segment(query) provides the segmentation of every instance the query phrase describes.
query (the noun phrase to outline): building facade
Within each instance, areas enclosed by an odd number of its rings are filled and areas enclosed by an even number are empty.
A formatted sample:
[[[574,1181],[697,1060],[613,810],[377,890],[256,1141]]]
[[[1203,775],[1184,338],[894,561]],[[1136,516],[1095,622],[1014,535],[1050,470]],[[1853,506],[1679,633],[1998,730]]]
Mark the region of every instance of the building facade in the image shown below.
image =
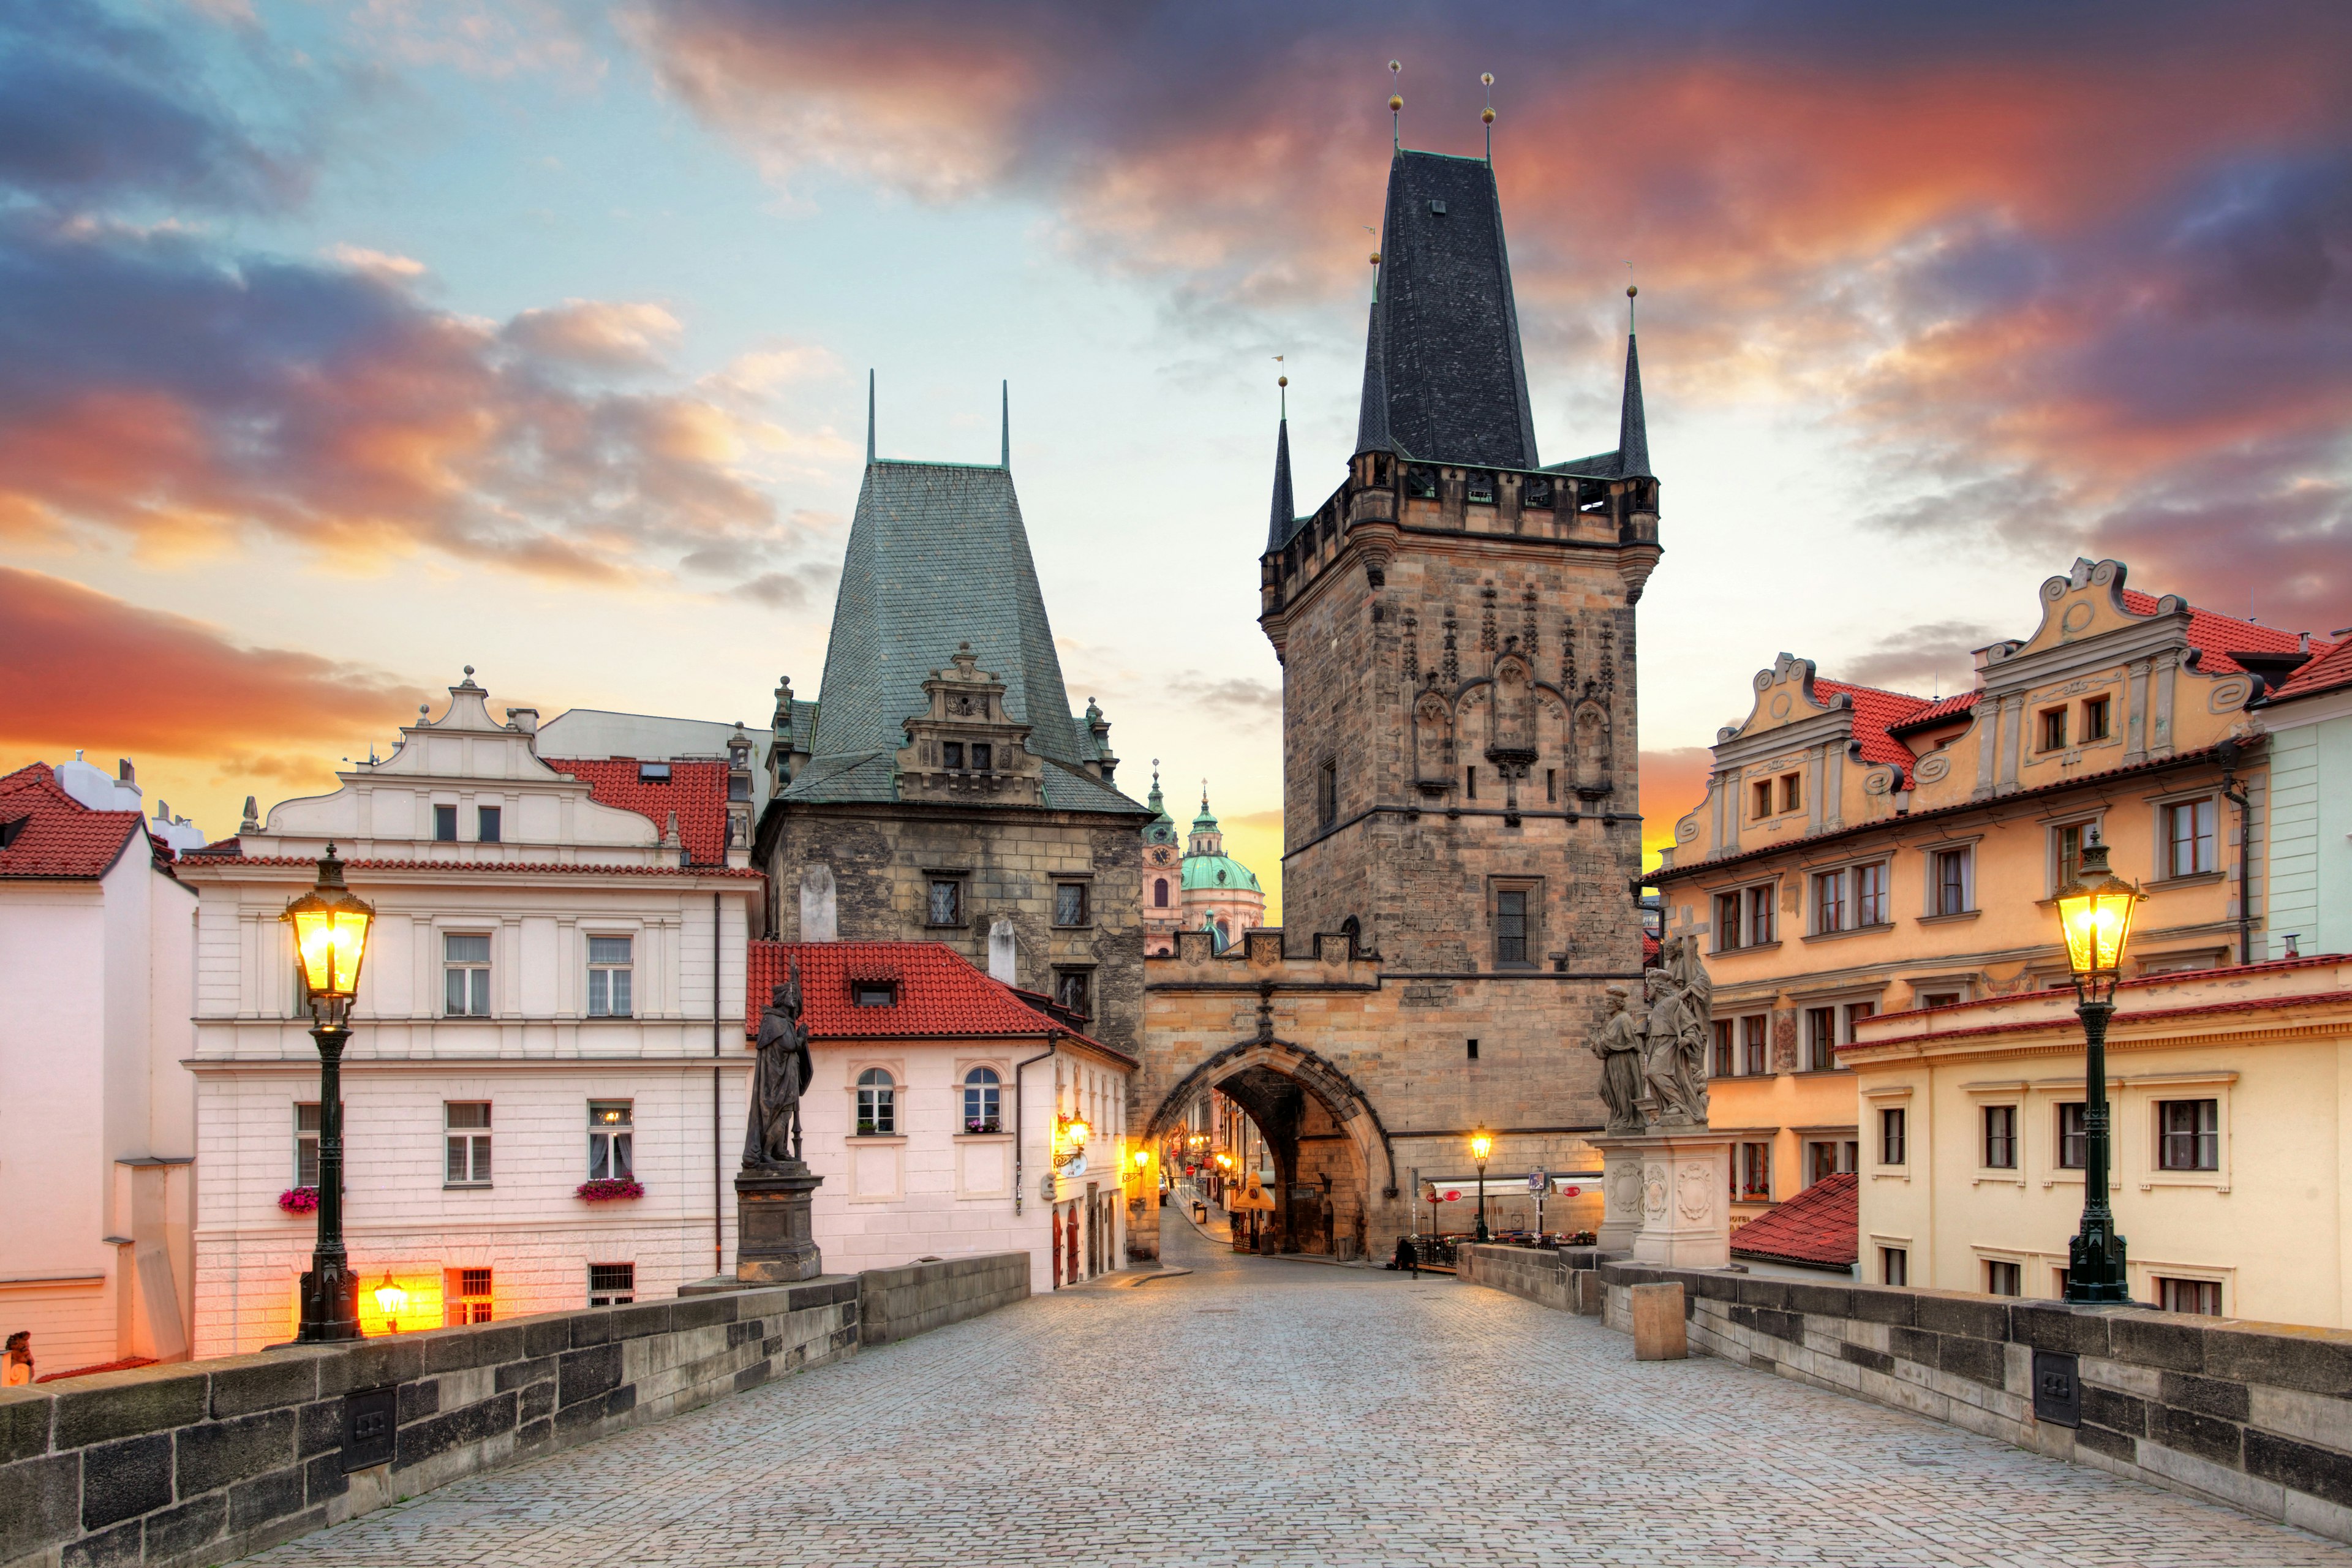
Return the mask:
[[[29,1331],[38,1376],[133,1359],[168,1362],[189,1355],[194,1307],[194,1084],[186,1068],[197,899],[174,874],[173,850],[142,821],[140,793],[126,762],[116,779],[79,760],[54,767],[37,763],[0,778],[0,1173],[13,1197],[0,1252],[0,1332]]]
[[[1160,1169],[1127,1125],[1128,1082],[1134,1062],[978,970],[944,943],[848,942],[816,943],[753,942],[746,1031],[756,1037],[758,1011],[797,968],[814,1073],[803,1100],[803,1156],[824,1183],[814,1194],[813,1229],[829,1273],[890,1268],[923,1259],[1013,1251],[1029,1254],[1034,1291],[1063,1288],[1124,1267],[1130,1216],[1157,1189]]]
[[[848,541],[818,703],[806,705],[780,685],[767,754],[774,790],[759,825],[756,860],[771,876],[771,921],[780,941],[941,942],[992,975],[1054,998],[1087,1021],[1087,1033],[1123,1054],[1140,1049],[1143,839],[1149,811],[1117,790],[1108,723],[1096,705],[1071,712],[1008,463],[988,466],[875,459],[869,426],[868,460]]]
[[[1706,799],[1679,821],[1664,867],[1651,879],[1664,900],[1668,934],[1698,933],[1715,990],[1710,1122],[1732,1136],[1735,1223],[1830,1174],[1856,1169],[1864,1139],[1852,1075],[1838,1054],[1874,1015],[1950,1007],[2066,984],[2053,899],[2093,833],[2111,847],[2116,871],[2148,890],[2132,950],[2137,973],[2201,969],[2241,960],[2263,932],[2270,762],[2254,665],[2300,650],[2301,637],[2127,589],[2123,563],[2082,561],[2041,585],[2035,630],[1979,650],[1977,686],[1940,700],[1820,679],[1811,662],[1784,655],[1753,678],[1749,714],[1718,732]]]
[[[536,714],[518,709],[498,722],[469,670],[440,718],[404,727],[392,756],[341,773],[333,794],[281,803],[224,845],[183,858],[182,877],[199,892],[194,1052],[198,1147],[206,1171],[197,1206],[195,1345],[201,1356],[244,1352],[290,1337],[315,1223],[295,1194],[317,1182],[319,1067],[280,912],[314,880],[316,859],[331,841],[345,858],[350,888],[377,910],[344,1061],[346,1234],[369,1334],[675,1294],[678,1285],[732,1268],[733,1199],[752,1057],[742,1041],[745,945],[763,915],[763,880],[727,842],[727,771],[577,758],[555,768],[536,754]],[[381,1277],[406,1296],[388,1313],[373,1288]]]
[[[1174,953],[1176,932],[1184,930],[1210,931],[1217,952],[1232,947],[1244,931],[1265,925],[1265,894],[1254,871],[1226,854],[1221,826],[1210,810],[1205,782],[1201,807],[1179,852],[1175,825],[1167,813],[1156,770],[1147,805],[1155,816],[1143,828],[1143,870],[1144,918],[1147,952],[1166,956]]]
[[[2106,1047],[2113,1149],[2109,1199],[2126,1246],[2131,1298],[2179,1311],[2338,1329],[2352,1323],[2352,963],[2339,956],[2149,976],[2120,984]],[[2044,1299],[2060,1296],[2084,1201],[2084,1043],[2072,989],[2016,993],[1866,1019],[1842,1055],[1852,1066],[1865,1123],[1857,1218],[1861,1276],[1873,1282]]]
[[[2352,626],[2336,632],[2334,648],[2273,675],[2273,689],[2258,703],[2258,717],[2269,731],[2271,826],[2267,836],[2269,899],[2262,952],[2270,958],[2352,951],[2352,793],[2341,782],[2352,778]]]
[[[1538,457],[1494,172],[1489,162],[1400,149],[1391,160],[1354,450],[1339,487],[1303,517],[1294,506],[1286,417],[1278,428],[1269,536],[1260,563],[1262,625],[1284,664],[1286,934],[1253,931],[1220,960],[1182,936],[1178,954],[1146,962],[1153,1025],[1142,1078],[1154,1127],[1175,1122],[1189,1097],[1213,1087],[1246,1107],[1273,1144],[1284,1202],[1304,1205],[1310,1174],[1328,1169],[1338,1226],[1380,1252],[1412,1226],[1412,1172],[1467,1174],[1466,1136],[1483,1122],[1496,1134],[1494,1174],[1584,1166],[1582,1134],[1601,1128],[1596,1063],[1582,1047],[1608,986],[1641,973],[1634,605],[1658,556],[1659,486],[1650,463],[1636,351],[1630,333],[1616,448],[1551,465]],[[1320,1231],[1320,1197],[1280,1222],[1299,1247]]]

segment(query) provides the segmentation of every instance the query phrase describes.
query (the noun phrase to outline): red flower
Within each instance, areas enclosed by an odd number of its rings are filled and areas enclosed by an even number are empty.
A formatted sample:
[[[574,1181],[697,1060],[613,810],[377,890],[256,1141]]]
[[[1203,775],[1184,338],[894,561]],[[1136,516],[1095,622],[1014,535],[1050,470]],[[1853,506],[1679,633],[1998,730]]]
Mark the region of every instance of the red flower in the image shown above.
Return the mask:
[[[587,1202],[597,1202],[643,1197],[645,1187],[634,1179],[617,1178],[594,1180],[582,1184],[575,1191],[578,1197]]]
[[[277,1203],[283,1212],[293,1215],[314,1213],[319,1204],[319,1194],[316,1188],[308,1186],[296,1186],[282,1192]]]

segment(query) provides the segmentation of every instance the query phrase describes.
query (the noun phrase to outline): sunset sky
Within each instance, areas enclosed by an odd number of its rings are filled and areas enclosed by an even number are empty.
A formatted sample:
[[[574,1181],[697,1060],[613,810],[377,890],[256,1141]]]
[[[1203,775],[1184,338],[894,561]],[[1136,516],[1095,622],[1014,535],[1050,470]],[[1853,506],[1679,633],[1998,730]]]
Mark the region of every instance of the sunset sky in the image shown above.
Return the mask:
[[[1099,700],[1136,795],[1159,756],[1185,821],[1203,774],[1240,858],[1279,872],[1279,669],[1255,622],[1279,371],[1287,370],[1302,509],[1334,486],[1352,441],[1394,58],[1407,146],[1475,152],[1482,69],[1495,73],[1496,155],[1545,460],[1612,446],[1628,279],[1640,280],[1643,360],[1666,552],[1642,605],[1643,805],[1654,843],[1695,800],[1716,727],[1745,715],[1748,676],[1787,648],[1838,677],[1926,692],[1966,684],[1971,647],[2032,628],[2037,584],[2081,554],[2123,558],[2135,585],[2299,629],[2352,621],[2352,5],[1860,4],[785,4],[764,0],[0,0],[0,763],[132,755],[148,794],[225,837],[242,800],[313,792],[474,665],[496,708],[597,706],[763,724],[781,674],[813,697],[860,465],[866,370],[878,373],[882,455],[992,461],[1000,380],[1011,381],[1013,468],[1074,702]]]

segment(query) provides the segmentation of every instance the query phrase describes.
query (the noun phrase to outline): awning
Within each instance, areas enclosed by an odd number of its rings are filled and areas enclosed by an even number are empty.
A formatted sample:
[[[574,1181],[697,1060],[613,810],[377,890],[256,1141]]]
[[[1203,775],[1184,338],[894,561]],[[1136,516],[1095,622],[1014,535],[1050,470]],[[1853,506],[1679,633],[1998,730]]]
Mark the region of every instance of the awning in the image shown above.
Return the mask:
[[[1457,1180],[1423,1179],[1421,1202],[1476,1202],[1481,1184],[1475,1177]],[[1601,1172],[1553,1173],[1544,1195],[1548,1199],[1597,1194],[1601,1192]],[[1483,1184],[1488,1201],[1505,1198],[1529,1199],[1537,1195],[1529,1187],[1527,1174],[1512,1177],[1487,1176]]]

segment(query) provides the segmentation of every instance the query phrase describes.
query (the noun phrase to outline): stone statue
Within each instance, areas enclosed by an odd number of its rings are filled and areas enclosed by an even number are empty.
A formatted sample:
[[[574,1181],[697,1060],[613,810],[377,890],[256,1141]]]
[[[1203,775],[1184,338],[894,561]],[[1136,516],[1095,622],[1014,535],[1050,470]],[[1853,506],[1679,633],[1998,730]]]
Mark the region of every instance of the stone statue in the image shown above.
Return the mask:
[[[1704,1049],[1708,1023],[1695,1010],[1689,992],[1675,981],[1670,970],[1654,969],[1645,974],[1644,994],[1650,1005],[1644,1025],[1643,1073],[1651,1094],[1659,1106],[1658,1121],[1663,1124],[1705,1125],[1707,1110],[1704,1074]]]
[[[757,1039],[758,1051],[743,1163],[747,1171],[797,1164],[801,1157],[800,1100],[813,1073],[808,1030],[801,1022],[802,993],[796,960],[791,964],[788,982],[774,988],[770,1005],[762,1011]]]
[[[1643,1027],[1642,1020],[1628,1010],[1630,993],[1626,986],[1611,985],[1606,990],[1608,1010],[1598,1031],[1587,1040],[1589,1047],[1602,1064],[1600,1089],[1608,1110],[1607,1131],[1612,1135],[1639,1134],[1645,1129],[1639,1102],[1643,1093]]]

